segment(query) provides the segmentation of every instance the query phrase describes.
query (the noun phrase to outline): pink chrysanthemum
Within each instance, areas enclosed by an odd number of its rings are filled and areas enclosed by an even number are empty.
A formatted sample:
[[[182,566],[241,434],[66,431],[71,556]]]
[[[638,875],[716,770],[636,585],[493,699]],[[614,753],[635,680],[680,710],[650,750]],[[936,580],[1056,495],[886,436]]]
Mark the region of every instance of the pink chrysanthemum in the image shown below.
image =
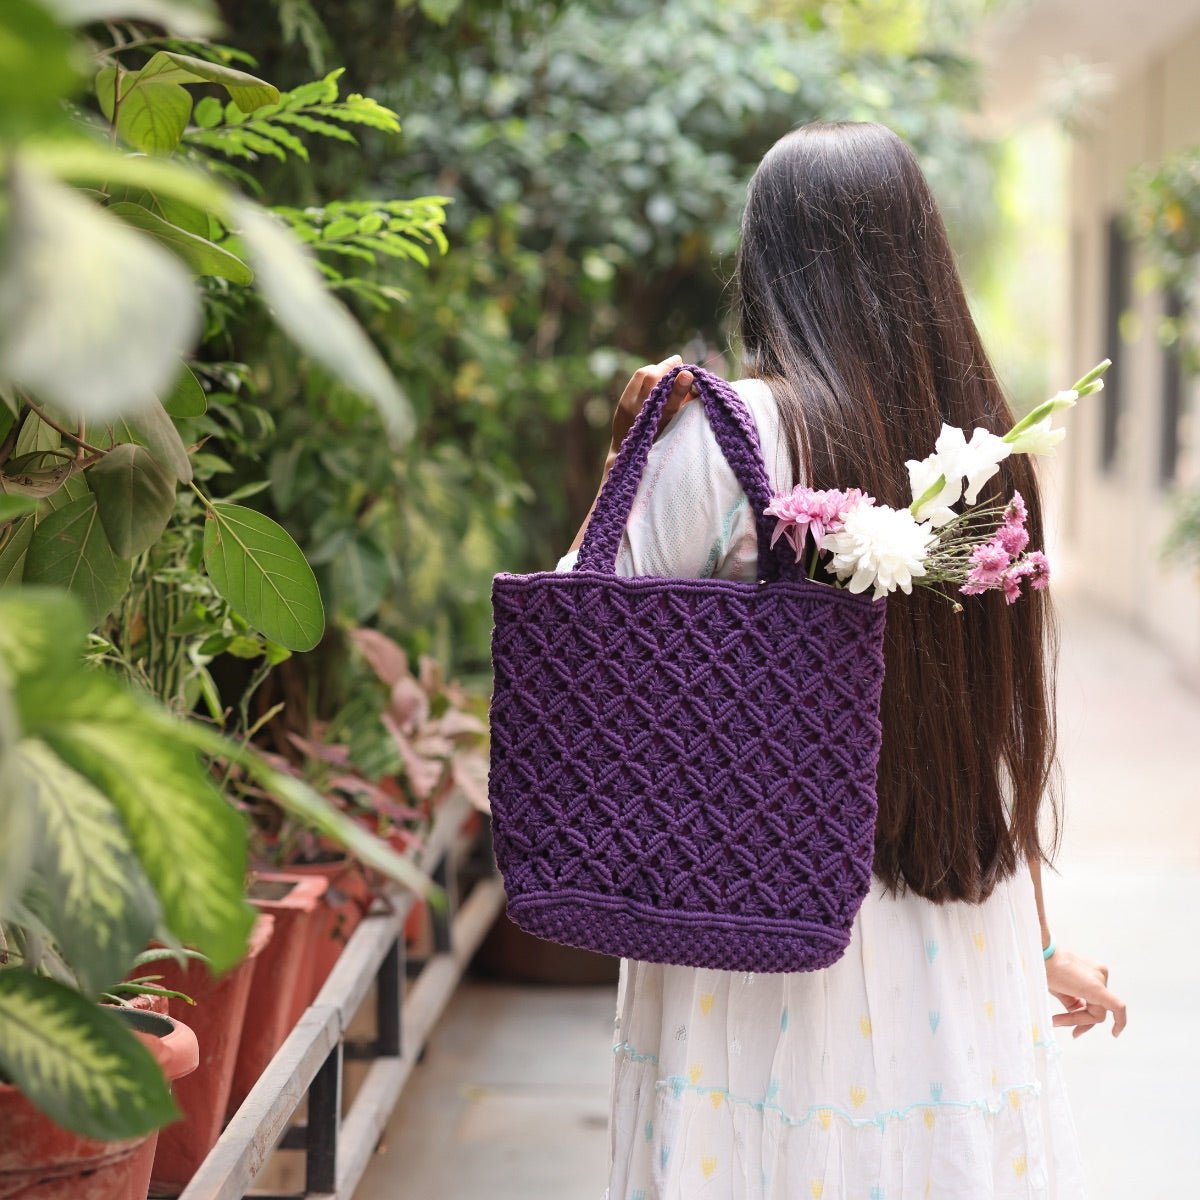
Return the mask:
[[[777,521],[771,540],[772,547],[781,536],[786,536],[793,547],[797,562],[802,558],[807,537],[811,533],[817,548],[821,548],[825,535],[841,531],[846,515],[861,505],[873,505],[875,500],[858,489],[840,490],[817,490],[798,485],[792,492],[775,494],[764,513],[776,517]]]
[[[972,566],[967,578],[967,585],[982,590],[996,586],[1011,563],[1011,557],[1003,545],[996,538],[975,548],[971,555]]]

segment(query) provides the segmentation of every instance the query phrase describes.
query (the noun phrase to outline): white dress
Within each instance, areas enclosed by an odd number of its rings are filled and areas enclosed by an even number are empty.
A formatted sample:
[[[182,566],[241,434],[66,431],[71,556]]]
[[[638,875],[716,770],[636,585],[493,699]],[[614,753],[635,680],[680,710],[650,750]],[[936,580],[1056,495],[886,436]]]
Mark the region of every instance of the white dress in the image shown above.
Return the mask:
[[[1031,877],[1024,869],[981,904],[936,905],[914,894],[888,897],[877,878],[859,911],[845,955],[826,970],[791,974],[755,974],[621,961],[611,1079],[609,1200],[1010,1200],[1039,1197],[1075,1200],[1086,1195],[1085,1178],[1059,1060]],[[754,579],[756,563],[755,531],[748,503],[723,457],[698,401],[690,402],[674,417],[652,448],[617,559],[618,574]],[[735,384],[756,420],[772,485],[781,490],[793,483],[772,394],[759,380]],[[570,569],[575,552],[561,558],[557,570]]]

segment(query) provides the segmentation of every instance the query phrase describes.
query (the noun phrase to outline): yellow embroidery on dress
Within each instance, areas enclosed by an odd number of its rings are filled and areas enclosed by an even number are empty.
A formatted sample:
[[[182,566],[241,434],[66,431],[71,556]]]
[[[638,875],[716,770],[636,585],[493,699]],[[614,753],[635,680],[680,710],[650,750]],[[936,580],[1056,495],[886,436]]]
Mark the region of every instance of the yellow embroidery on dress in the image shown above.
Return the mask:
[[[864,1015],[860,1016],[859,1023],[860,1032],[864,1038],[870,1038],[872,1031],[872,1023],[868,1015]]]
[[[701,1159],[701,1169],[705,1179],[711,1178],[717,1169],[718,1161],[715,1156],[707,1156]]]
[[[832,1110],[827,1108],[818,1109],[818,1118],[822,1128],[826,1130],[830,1127],[832,1116]]]
[[[689,1069],[689,1079],[693,1085],[698,1084],[702,1074],[702,1068],[700,1064],[694,1062]]]
[[[699,1006],[703,1015],[708,1015],[712,1008],[715,1000],[715,995],[712,993],[704,993],[699,998]]]
[[[1025,1174],[1027,1165],[1027,1161],[1025,1157],[1021,1157],[1013,1160],[1013,1167],[1015,1175],[1019,1178]]]
[[[810,1183],[810,1193],[814,1200],[821,1200],[823,1193],[823,1180],[817,1179],[813,1179]]]
[[[714,1109],[716,1109],[720,1107],[724,1099],[724,1093],[719,1090],[714,1090],[710,1092],[710,1101]]]
[[[973,936],[974,943],[978,951],[983,952],[985,947],[985,936],[983,932],[976,932]]]
[[[993,1066],[991,1074],[991,1085],[993,1088],[997,1086],[998,1080],[998,1069]]]
[[[1035,1023],[1032,1027],[1032,1039],[1035,1044],[1040,1040],[1040,1033],[1039,1026]]]
[[[859,1085],[851,1086],[849,1093],[852,1104],[855,1108],[861,1107],[867,1096],[867,1090],[863,1087]]]
[[[925,1108],[923,1115],[924,1122],[928,1130],[932,1129],[935,1119],[935,1110],[932,1108]]]
[[[1020,1093],[1014,1089],[1009,1095],[1009,1099],[1010,1105],[1014,1110],[1020,1107],[1021,1100]]]
[[[990,1019],[994,1017],[994,1012],[995,1008],[993,1000],[987,1000],[984,1005],[985,1012],[988,1018]]]

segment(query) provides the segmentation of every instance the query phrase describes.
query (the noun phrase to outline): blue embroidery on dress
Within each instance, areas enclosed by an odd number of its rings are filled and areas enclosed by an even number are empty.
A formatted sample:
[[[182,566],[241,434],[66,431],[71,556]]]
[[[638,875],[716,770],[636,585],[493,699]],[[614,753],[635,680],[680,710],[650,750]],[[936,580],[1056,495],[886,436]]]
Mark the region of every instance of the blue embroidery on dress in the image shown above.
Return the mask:
[[[931,1095],[935,1101],[940,1101],[943,1091],[943,1085],[940,1083],[930,1083],[930,1091]]]
[[[922,1111],[935,1107],[962,1109],[979,1109],[994,1116],[1003,1111],[1009,1092],[1030,1091],[1035,1095],[1041,1094],[1042,1084],[1037,1081],[1013,1085],[1000,1091],[994,1099],[948,1100],[944,1099],[916,1101],[904,1107],[881,1111],[870,1117],[857,1117],[840,1105],[820,1104],[811,1106],[802,1116],[792,1116],[779,1104],[769,1101],[757,1101],[733,1094],[726,1088],[715,1088],[709,1085],[693,1084],[683,1076],[673,1076],[655,1084],[656,1089],[670,1087],[678,1100],[685,1091],[704,1096],[718,1095],[731,1104],[746,1105],[761,1113],[773,1112],[788,1126],[801,1126],[820,1114],[836,1114],[854,1127],[876,1126],[882,1132],[888,1119],[902,1119],[914,1111]]]
[[[871,1188],[870,1200],[885,1200],[885,1196],[884,1189],[880,1186],[877,1185]]]
[[[937,1030],[940,1023],[940,1012],[937,1010],[930,1010],[928,1015],[931,1032],[936,1033]]]
[[[651,1141],[653,1137],[653,1120],[649,1120],[645,1122],[644,1129],[644,1136],[646,1141]]]
[[[664,1144],[660,1149],[660,1161],[661,1167],[665,1169],[670,1158],[672,1148],[669,1146]]]
[[[781,1013],[780,1024],[781,1032],[786,1032],[788,1028],[790,1019],[788,1008],[785,1006]]]
[[[645,1190],[640,1188],[633,1191],[631,1195],[631,1200],[645,1200]]]
[[[928,939],[925,944],[925,949],[928,960],[931,965],[936,957],[939,949],[938,942],[934,939]]]
[[[637,1052],[628,1042],[624,1041],[615,1044],[612,1048],[614,1054],[625,1053],[627,1057],[633,1061],[657,1064],[659,1061],[658,1055]]]

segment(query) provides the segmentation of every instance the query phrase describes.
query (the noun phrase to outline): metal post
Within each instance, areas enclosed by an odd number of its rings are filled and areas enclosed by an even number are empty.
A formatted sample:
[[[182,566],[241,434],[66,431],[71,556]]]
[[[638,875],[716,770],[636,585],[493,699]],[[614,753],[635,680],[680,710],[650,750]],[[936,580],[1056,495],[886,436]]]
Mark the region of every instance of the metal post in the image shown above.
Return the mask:
[[[313,1079],[308,1092],[308,1110],[306,1148],[306,1193],[311,1194],[335,1194],[337,1182],[337,1146],[341,1114],[342,1049],[340,1043],[333,1048]]]
[[[394,942],[381,964],[377,978],[377,1032],[376,1055],[383,1057],[400,1057],[402,1053],[402,1011],[405,987],[405,943],[402,935]]]

